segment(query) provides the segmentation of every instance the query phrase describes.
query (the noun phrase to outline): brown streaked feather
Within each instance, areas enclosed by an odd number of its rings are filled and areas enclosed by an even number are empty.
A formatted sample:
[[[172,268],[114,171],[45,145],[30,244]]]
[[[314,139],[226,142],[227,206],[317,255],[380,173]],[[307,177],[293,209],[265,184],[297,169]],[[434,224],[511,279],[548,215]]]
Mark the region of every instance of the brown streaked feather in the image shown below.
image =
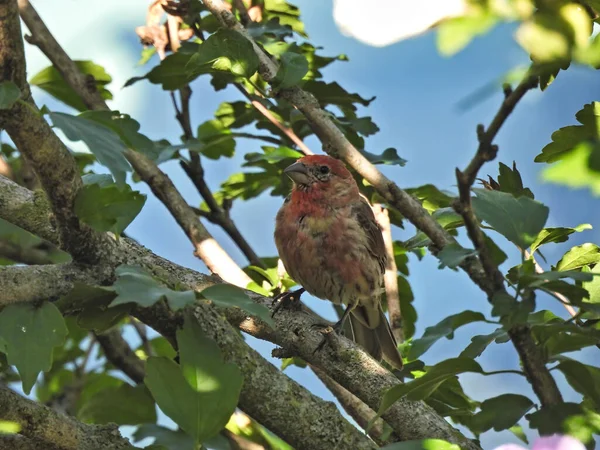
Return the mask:
[[[387,254],[381,229],[376,220],[370,204],[362,197],[360,197],[360,202],[357,202],[353,208],[359,223],[364,230],[367,236],[369,244],[370,244],[368,249],[372,256],[378,260],[382,270],[382,274],[384,273],[387,261]]]

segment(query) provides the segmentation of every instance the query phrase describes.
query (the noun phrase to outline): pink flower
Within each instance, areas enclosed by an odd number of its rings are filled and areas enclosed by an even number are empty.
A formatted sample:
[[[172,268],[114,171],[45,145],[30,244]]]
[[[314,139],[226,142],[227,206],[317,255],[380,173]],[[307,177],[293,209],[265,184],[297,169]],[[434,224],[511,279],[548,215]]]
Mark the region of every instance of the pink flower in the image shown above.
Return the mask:
[[[586,450],[585,446],[578,440],[570,436],[554,434],[555,435],[538,438],[534,443],[532,450]],[[493,449],[496,450],[528,450],[520,445],[513,444],[506,444]]]

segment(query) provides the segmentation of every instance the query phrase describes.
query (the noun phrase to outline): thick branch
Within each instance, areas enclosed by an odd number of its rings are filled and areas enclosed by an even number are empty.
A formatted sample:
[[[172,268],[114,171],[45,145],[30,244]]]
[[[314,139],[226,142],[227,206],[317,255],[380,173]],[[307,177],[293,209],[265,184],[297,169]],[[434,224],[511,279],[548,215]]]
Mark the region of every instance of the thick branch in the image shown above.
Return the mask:
[[[73,211],[74,199],[82,185],[77,166],[69,151],[53,132],[48,124],[41,116],[30,95],[30,91],[25,76],[25,65],[23,43],[21,37],[20,23],[16,1],[3,0],[0,4],[0,43],[0,82],[12,81],[19,87],[23,99],[16,102],[10,110],[0,112],[0,127],[5,129],[21,153],[35,170],[45,190],[49,196],[60,233],[62,248],[72,254],[75,259],[90,262],[102,257],[102,253],[89,251],[93,247],[98,247],[99,241],[109,242],[106,236],[96,234],[87,226],[79,222]]]
[[[135,449],[127,440],[120,435],[117,426],[113,424],[105,425],[90,425],[81,423],[70,417],[58,413],[47,407],[23,397],[14,392],[4,385],[0,385],[0,419],[18,423],[21,427],[20,434],[33,440],[43,443],[43,448],[61,450],[96,450],[100,448],[107,450]]]
[[[194,245],[196,253],[205,263],[211,272],[218,274],[227,281],[238,286],[245,287],[251,282],[250,276],[246,275],[208,232],[167,175],[163,172],[149,159],[144,155],[128,150],[126,156],[140,177],[149,185],[153,192],[169,210]]]
[[[275,317],[276,330],[271,329],[259,320],[249,318],[247,314],[236,308],[226,309],[217,314],[214,309],[203,303],[196,308],[196,314],[203,329],[208,327],[207,333],[215,338],[221,348],[234,362],[250,372],[255,369],[257,363],[254,356],[243,356],[237,334],[232,330],[230,335],[225,335],[223,322],[215,322],[224,313],[231,324],[256,337],[269,340],[300,356],[314,366],[318,367],[339,384],[359,398],[373,410],[378,409],[382,393],[398,383],[398,379],[382,367],[353,342],[334,334],[329,337],[329,343],[319,352],[313,353],[321,341],[322,335],[310,327],[317,319],[313,314],[281,311]],[[450,424],[422,402],[413,402],[402,400],[393,405],[383,417],[401,440],[419,439],[434,437],[460,443],[467,449],[477,449],[476,445],[459,434]],[[266,425],[266,421],[272,424],[270,429],[291,443],[285,435],[291,419],[280,415],[279,408],[290,409],[288,402],[300,408],[301,404],[290,397],[283,395],[280,405],[276,401],[287,377],[276,370],[277,378],[263,378],[249,374],[244,389],[260,392],[266,395],[260,401],[248,392],[244,398],[248,400],[240,406],[250,415]],[[130,264],[139,264],[173,287],[201,290],[220,281],[187,268],[182,267],[155,255],[146,249],[126,239],[121,239],[119,248],[115,254],[116,261],[126,261]],[[157,304],[153,308],[136,311],[135,316],[173,341],[180,320],[161,304]],[[248,292],[252,299],[261,305],[270,306],[273,300]],[[107,279],[88,280],[89,284],[104,284],[112,282],[112,277],[106,275]],[[260,358],[269,368],[260,369],[263,377],[269,377],[273,366]],[[247,355],[259,356],[246,346],[242,347]],[[47,274],[53,280],[60,277],[57,273]],[[53,292],[53,296],[60,296],[69,291]],[[0,270],[11,272],[17,268],[7,267]],[[332,413],[319,407],[317,409],[327,415]],[[5,192],[0,188],[0,203]],[[98,272],[102,277],[105,272],[98,267]],[[33,281],[40,277],[36,275],[28,278]],[[329,424],[330,419],[322,419],[324,424]],[[268,400],[270,407],[263,406]],[[0,217],[4,217],[0,208]],[[27,230],[34,233],[35,229]]]
[[[196,254],[206,263],[208,268],[234,284],[245,286],[251,281],[212,237],[203,226],[167,176],[150,160],[142,154],[128,150],[125,156],[143,180],[147,182],[157,197],[165,204],[194,245]],[[31,34],[29,42],[37,46],[49,58],[65,80],[81,98],[85,105],[90,109],[101,110],[109,109],[98,91],[90,89],[86,79],[52,35],[28,0],[19,0],[19,11]],[[73,159],[69,153],[60,161],[53,161],[64,147],[41,118],[31,117],[32,111],[29,116],[14,125],[18,131],[27,130],[27,124],[44,124],[48,129],[50,134],[49,138],[61,144],[48,149],[46,156],[52,163],[49,168],[34,166],[42,179],[49,179],[59,187],[64,183],[68,188],[70,179],[78,187],[82,183]],[[91,239],[82,250],[88,255],[96,255],[103,246]],[[20,41],[21,51],[18,59],[24,67],[24,58],[22,52],[22,43],[19,35],[12,36],[12,40]],[[44,186],[53,202],[56,203],[54,191],[50,191]],[[66,208],[72,216],[72,200]],[[60,174],[68,167],[70,172],[64,176]],[[30,129],[28,135],[34,136],[37,131]]]
[[[456,170],[459,193],[459,199],[454,208],[462,215],[468,235],[478,252],[479,258],[484,269],[486,278],[486,290],[489,300],[493,302],[493,297],[497,294],[508,294],[504,285],[504,278],[493,258],[485,242],[485,237],[473,210],[471,200],[471,188],[481,167],[487,162],[495,159],[499,147],[491,144],[499,130],[521,98],[531,89],[537,86],[537,77],[531,76],[521,82],[514,91],[505,87],[505,98],[492,122],[486,131],[481,124],[477,129],[479,144],[476,154],[464,171]],[[547,367],[540,349],[536,346],[529,327],[525,325],[518,325],[507,331],[519,355],[527,378],[543,406],[552,406],[563,402],[562,396],[555,381]]]
[[[375,412],[357,397],[333,380],[323,371],[315,367],[310,367],[316,375],[338,400],[344,409],[363,429],[367,429],[368,424],[375,416]],[[380,447],[400,440],[394,433],[386,435],[385,427],[387,426],[383,420],[379,418],[373,423],[369,431],[369,435]]]

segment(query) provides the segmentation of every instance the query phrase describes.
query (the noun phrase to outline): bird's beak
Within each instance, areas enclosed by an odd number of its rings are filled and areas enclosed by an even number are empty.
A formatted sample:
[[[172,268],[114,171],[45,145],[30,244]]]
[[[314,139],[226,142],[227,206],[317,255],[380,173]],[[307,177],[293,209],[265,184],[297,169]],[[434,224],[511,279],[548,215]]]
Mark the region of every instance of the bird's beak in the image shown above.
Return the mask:
[[[302,162],[296,162],[284,169],[284,173],[293,180],[296,184],[306,185],[310,185],[310,179],[308,171],[306,167]]]

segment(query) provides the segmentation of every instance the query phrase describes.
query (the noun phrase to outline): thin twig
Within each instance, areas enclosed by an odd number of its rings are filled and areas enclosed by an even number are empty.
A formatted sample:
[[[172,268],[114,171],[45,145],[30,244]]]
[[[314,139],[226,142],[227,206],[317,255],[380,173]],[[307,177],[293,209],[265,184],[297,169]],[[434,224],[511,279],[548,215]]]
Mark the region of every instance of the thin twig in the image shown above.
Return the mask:
[[[235,7],[238,11],[240,15],[240,19],[241,23],[245,26],[249,26],[248,25],[253,22],[244,3],[244,0],[234,0],[234,5]]]
[[[260,102],[252,97],[242,85],[238,83],[234,83],[234,85],[250,102],[252,106],[274,125],[297,146],[304,155],[313,155],[314,153],[310,149],[295,133],[292,129],[285,126]]]
[[[142,347],[147,356],[153,356],[153,350],[149,341],[147,333],[146,325],[140,322],[136,319],[134,317],[130,317],[130,322],[136,331],[142,343]]]
[[[498,294],[508,294],[504,285],[504,278],[498,267],[494,261],[485,242],[485,237],[473,210],[471,200],[471,188],[477,176],[478,171],[485,163],[494,159],[499,148],[492,143],[499,130],[521,98],[531,89],[535,88],[538,82],[536,77],[529,76],[520,83],[514,91],[509,88],[505,88],[505,98],[492,122],[486,131],[482,125],[477,126],[477,133],[479,144],[476,154],[464,171],[456,170],[459,193],[459,199],[454,205],[457,212],[462,215],[468,235],[478,252],[478,257],[484,269],[486,278],[486,290],[489,300],[493,302],[493,297]],[[511,328],[508,333],[521,359],[528,380],[543,406],[549,406],[562,403],[563,399],[554,379],[546,366],[542,353],[533,340],[530,328],[525,325],[519,325]]]
[[[107,360],[123,372],[136,383],[142,383],[145,375],[144,363],[137,357],[128,344],[117,329],[113,329],[106,332],[94,335],[96,339],[102,348]]]
[[[259,267],[266,268],[266,266],[252,248],[231,219],[226,210],[219,205],[205,180],[203,168],[200,157],[196,152],[190,150],[190,162],[180,161],[181,166],[191,180],[198,191],[210,209],[210,221],[222,227],[223,229],[237,245],[250,263]],[[180,96],[180,107],[178,107],[174,93],[170,93],[176,114],[176,118],[180,125],[184,133],[185,140],[189,140],[193,138],[193,134],[191,126],[190,106],[190,100],[192,92],[188,85],[179,90]]]
[[[372,208],[375,214],[376,219],[381,228],[385,245],[387,256],[386,270],[384,275],[384,279],[388,312],[390,317],[390,325],[397,342],[404,342],[404,336],[398,284],[398,272],[395,260],[391,230],[391,225],[388,211],[380,204],[374,204]]]

